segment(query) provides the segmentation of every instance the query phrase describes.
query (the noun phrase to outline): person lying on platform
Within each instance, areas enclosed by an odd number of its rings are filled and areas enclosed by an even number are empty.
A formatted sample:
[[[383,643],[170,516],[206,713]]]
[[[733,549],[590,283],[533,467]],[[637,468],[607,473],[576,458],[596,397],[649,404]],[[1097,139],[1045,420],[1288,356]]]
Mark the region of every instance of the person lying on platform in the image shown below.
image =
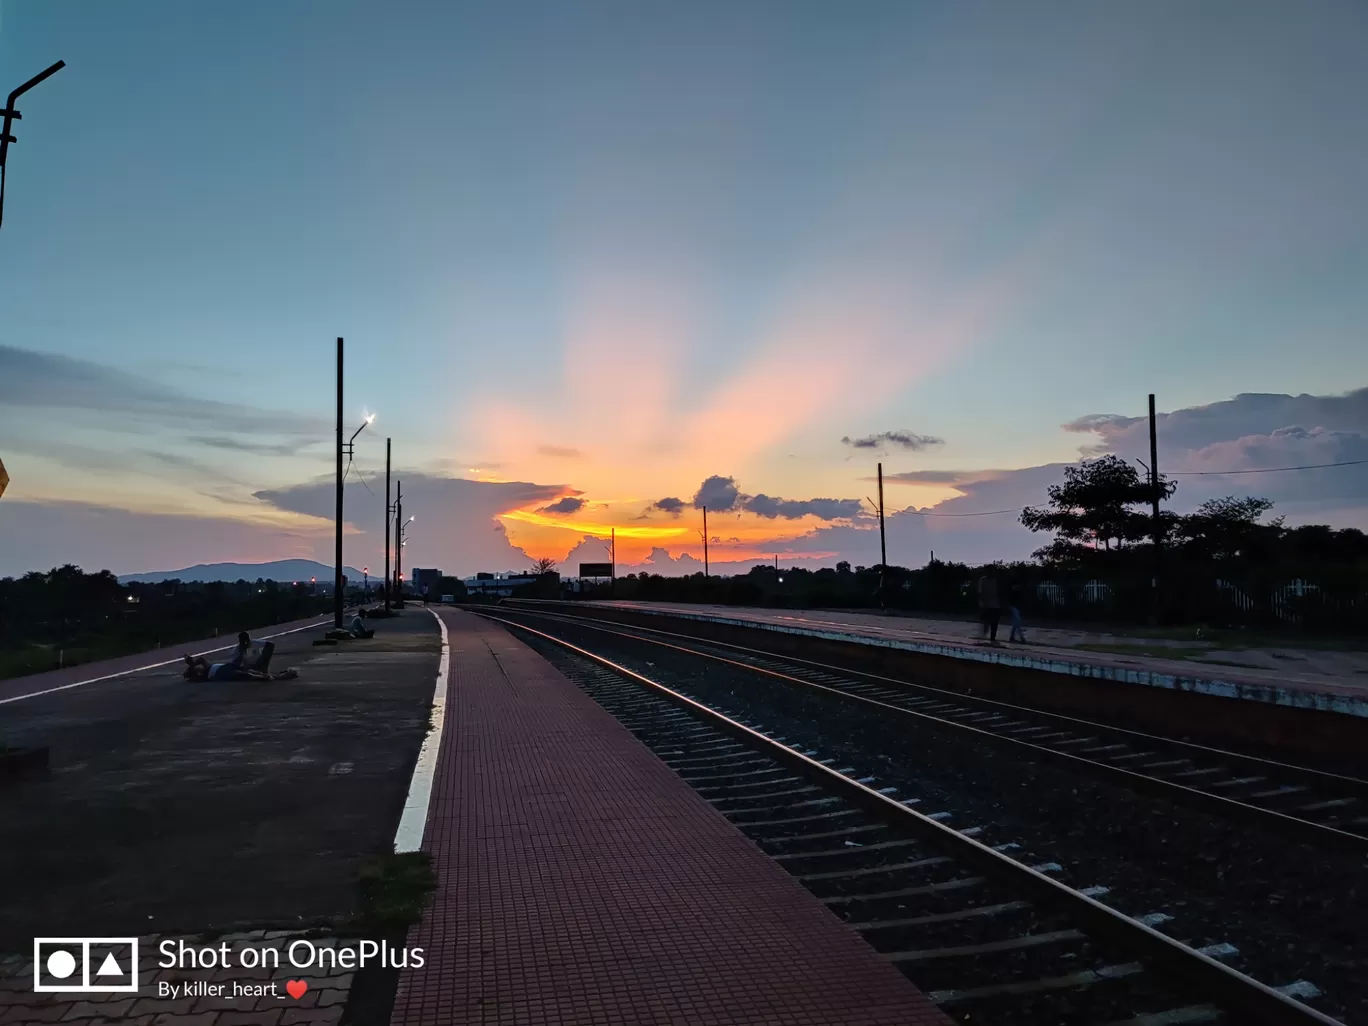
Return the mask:
[[[298,671],[292,668],[275,673],[262,669],[235,666],[230,662],[209,664],[202,656],[192,656],[185,654],[186,669],[182,672],[185,679],[198,681],[247,680],[268,681],[294,679],[298,677]]]
[[[358,614],[352,620],[349,632],[353,638],[362,639],[368,639],[374,636],[374,631],[365,628],[362,617]]]

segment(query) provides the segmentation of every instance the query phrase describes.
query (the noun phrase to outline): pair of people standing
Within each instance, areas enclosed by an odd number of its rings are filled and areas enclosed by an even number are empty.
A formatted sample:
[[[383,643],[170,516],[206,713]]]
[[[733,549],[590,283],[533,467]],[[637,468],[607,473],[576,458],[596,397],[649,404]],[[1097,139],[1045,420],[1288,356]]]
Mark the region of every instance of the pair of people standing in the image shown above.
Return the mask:
[[[995,642],[1002,611],[1002,605],[998,580],[991,574],[985,574],[978,579],[978,603],[985,636],[991,641]],[[1014,581],[1007,589],[1008,608],[1011,620],[1010,641],[1026,642],[1020,611],[1020,588]]]

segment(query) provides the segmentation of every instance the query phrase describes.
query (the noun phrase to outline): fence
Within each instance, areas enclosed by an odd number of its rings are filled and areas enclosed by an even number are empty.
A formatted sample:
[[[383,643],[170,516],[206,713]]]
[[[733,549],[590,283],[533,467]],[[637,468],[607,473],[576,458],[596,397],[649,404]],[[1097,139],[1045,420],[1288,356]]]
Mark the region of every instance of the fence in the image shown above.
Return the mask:
[[[1162,620],[1172,623],[1208,623],[1214,625],[1277,627],[1356,634],[1364,632],[1364,614],[1368,609],[1368,593],[1363,589],[1332,589],[1299,576],[1282,580],[1262,574],[1246,580],[1231,580],[1215,574],[1181,573],[1168,575],[1162,582],[1159,596]],[[1153,606],[1150,578],[1138,578],[1070,580],[1050,577],[1036,583],[1025,605],[1038,615],[1073,619],[1122,621],[1147,618]]]

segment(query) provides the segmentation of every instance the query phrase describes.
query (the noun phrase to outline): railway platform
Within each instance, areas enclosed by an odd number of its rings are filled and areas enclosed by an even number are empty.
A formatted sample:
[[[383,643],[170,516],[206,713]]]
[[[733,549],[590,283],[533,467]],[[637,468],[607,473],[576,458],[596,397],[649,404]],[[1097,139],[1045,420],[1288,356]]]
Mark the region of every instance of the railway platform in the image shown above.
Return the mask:
[[[1106,637],[1050,627],[1030,627],[1031,644],[984,643],[977,623],[843,611],[766,609],[724,606],[615,601],[567,604],[593,606],[668,619],[687,619],[876,646],[982,664],[1173,691],[1229,698],[1255,703],[1368,718],[1368,652],[1250,651],[1235,654],[1213,651],[1196,658],[1182,658],[1183,648],[1174,646],[1175,658],[1127,650],[1144,648],[1118,636],[1108,645]],[[1097,651],[1077,646],[1092,644],[1118,651]],[[1005,623],[998,632],[1001,640],[1009,633]]]
[[[788,1026],[926,1026],[950,1022],[908,980],[763,853],[610,715],[542,658],[503,629],[467,612],[447,609],[439,613],[446,627],[449,663],[445,718],[421,845],[433,860],[439,888],[406,945],[427,952],[425,966],[401,971],[390,1026],[505,1023],[664,1026],[784,1024]]]

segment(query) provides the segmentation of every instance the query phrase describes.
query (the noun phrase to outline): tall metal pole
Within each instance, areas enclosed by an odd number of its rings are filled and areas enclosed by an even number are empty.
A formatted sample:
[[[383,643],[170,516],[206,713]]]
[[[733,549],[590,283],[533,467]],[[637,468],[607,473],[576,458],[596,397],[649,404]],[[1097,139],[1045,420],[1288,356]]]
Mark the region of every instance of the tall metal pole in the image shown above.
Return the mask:
[[[395,548],[395,605],[402,608],[403,604],[402,575],[402,481],[398,480],[396,484]]]
[[[703,522],[703,534],[704,552],[705,574],[705,581],[709,576],[708,547],[707,512],[707,506],[702,506]]]
[[[878,488],[878,506],[881,553],[880,575],[879,582],[879,595],[881,607],[885,603],[886,568],[887,564],[884,513],[884,500],[882,466],[881,462],[877,464]]]
[[[1160,478],[1157,460],[1157,433],[1155,403],[1155,394],[1149,394],[1148,399],[1150,453],[1150,479],[1152,499],[1152,538],[1154,550],[1154,564],[1152,582],[1152,621],[1157,624],[1161,609],[1159,583],[1162,559],[1161,553],[1162,541],[1162,524],[1160,514]]]
[[[386,439],[386,481],[384,534],[384,607],[387,614],[390,610],[390,537],[389,530],[390,526],[391,504],[390,478],[391,472],[391,438]]]
[[[615,526],[610,531],[610,596],[615,596],[616,560],[615,537]]]
[[[343,409],[344,398],[343,379],[344,345],[343,337],[338,337],[336,367],[336,432],[335,519],[335,597],[334,602],[335,630],[343,629],[344,609],[343,556]]]

